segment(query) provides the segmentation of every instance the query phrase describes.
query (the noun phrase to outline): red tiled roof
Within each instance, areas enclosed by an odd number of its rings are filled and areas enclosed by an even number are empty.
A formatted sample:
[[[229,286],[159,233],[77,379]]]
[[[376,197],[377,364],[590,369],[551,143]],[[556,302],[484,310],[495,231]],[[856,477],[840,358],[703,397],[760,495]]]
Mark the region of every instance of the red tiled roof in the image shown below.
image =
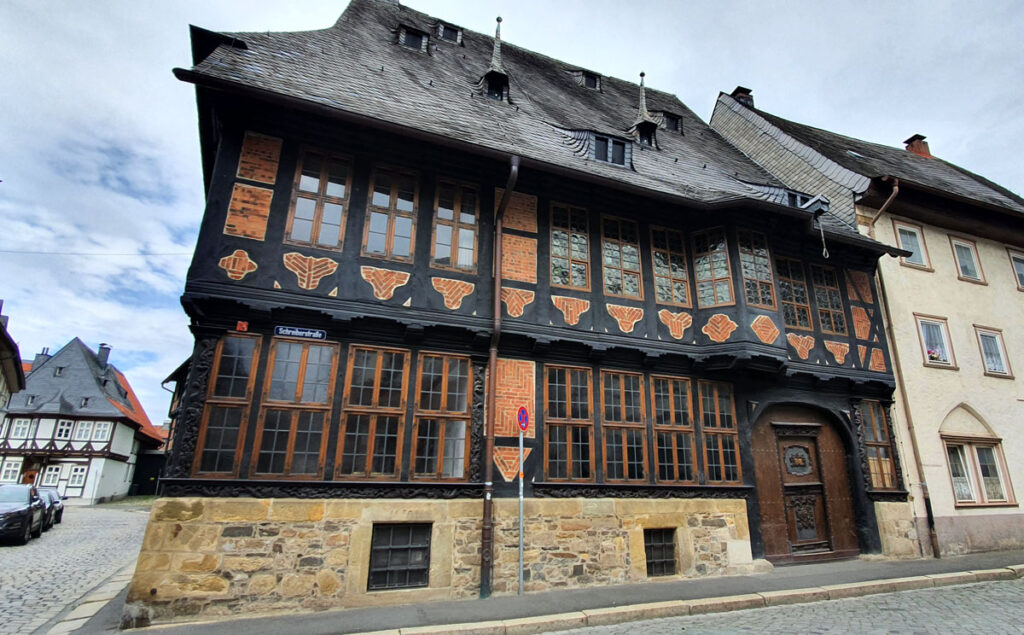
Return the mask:
[[[140,432],[154,440],[158,441],[161,445],[166,441],[166,432],[162,432],[152,425],[139,400],[124,375],[116,369],[112,369],[116,375],[119,385],[124,389],[129,406],[127,406],[112,399],[108,400],[128,418],[140,426]]]
[[[32,362],[23,360],[21,362],[22,368],[24,373],[27,374],[31,371],[32,367]]]

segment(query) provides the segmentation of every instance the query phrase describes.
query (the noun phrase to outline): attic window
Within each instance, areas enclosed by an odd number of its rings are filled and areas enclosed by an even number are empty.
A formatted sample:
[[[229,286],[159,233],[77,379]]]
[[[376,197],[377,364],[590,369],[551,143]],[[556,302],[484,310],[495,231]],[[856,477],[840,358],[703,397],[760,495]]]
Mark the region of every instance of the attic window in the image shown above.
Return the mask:
[[[640,144],[648,146],[654,146],[654,132],[651,128],[645,127],[638,131],[638,139]]]
[[[600,76],[596,74],[585,71],[582,71],[583,86],[590,89],[599,90],[600,88]]]
[[[36,396],[34,395],[28,395],[27,398],[27,405],[32,406],[30,405],[34,405],[35,400]]]
[[[443,23],[438,24],[438,35],[440,39],[454,43],[461,43],[462,37],[461,29],[457,27]]]
[[[595,160],[621,165],[626,165],[626,142],[605,136],[595,135],[594,140],[594,156]]]
[[[680,133],[681,125],[680,117],[666,112],[667,113],[663,113],[663,125],[666,130]]]
[[[810,197],[806,195],[795,192],[787,192],[787,202],[790,207],[803,207],[810,201]]]
[[[82,397],[80,407],[83,408],[87,407],[89,403],[89,397]]]
[[[425,52],[428,39],[428,34],[405,27],[401,27],[399,37],[399,42],[405,47]]]
[[[488,98],[500,101],[507,99],[508,89],[508,78],[503,74],[495,72],[489,72],[485,78],[485,94]]]
[[[60,377],[62,376],[65,369],[65,367],[61,367],[59,366],[55,368],[54,375],[56,377]]]

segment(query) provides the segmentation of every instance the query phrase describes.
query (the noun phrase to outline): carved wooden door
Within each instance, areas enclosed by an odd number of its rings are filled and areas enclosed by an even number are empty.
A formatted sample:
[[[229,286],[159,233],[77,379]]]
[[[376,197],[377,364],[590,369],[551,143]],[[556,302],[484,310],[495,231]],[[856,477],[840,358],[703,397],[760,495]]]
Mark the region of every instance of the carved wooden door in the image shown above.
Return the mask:
[[[791,426],[783,428],[773,426],[776,433],[779,465],[782,482],[789,548],[791,553],[804,553],[830,551],[831,547],[820,462],[815,435],[820,427]]]

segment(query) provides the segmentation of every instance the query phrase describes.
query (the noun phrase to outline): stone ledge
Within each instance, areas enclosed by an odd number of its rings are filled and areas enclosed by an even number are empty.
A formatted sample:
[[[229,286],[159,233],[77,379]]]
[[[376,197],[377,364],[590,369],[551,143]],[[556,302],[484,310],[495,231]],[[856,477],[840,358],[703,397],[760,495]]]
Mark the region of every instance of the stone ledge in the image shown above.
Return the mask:
[[[1019,565],[1011,565],[1006,568],[1013,572],[1017,578],[1024,577],[1024,563]]]
[[[504,621],[489,621],[485,622],[439,625],[405,628],[400,629],[401,635],[443,635],[449,633],[457,633],[461,635],[506,635],[506,626]],[[398,633],[400,631],[388,631]]]
[[[868,582],[862,582],[832,585],[823,586],[822,588],[828,592],[829,598],[833,600],[846,598],[857,597],[874,594],[893,592],[895,590],[892,583],[888,581],[870,581]]]
[[[575,612],[507,620],[503,621],[506,635],[528,635],[550,631],[566,630],[583,627],[587,622],[587,616],[581,612]]]
[[[979,581],[977,577],[974,573],[968,572],[953,572],[955,573],[936,574],[924,576],[933,581],[933,586],[942,586],[971,583]]]
[[[827,591],[820,587],[809,587],[809,588],[789,590],[774,591],[758,593],[764,600],[766,606],[775,606],[819,601],[830,599]]]
[[[975,570],[967,572],[975,575],[978,582],[985,581],[1006,580],[1017,579],[1017,573],[1008,568],[1001,568],[999,569]]]
[[[935,586],[934,581],[930,576],[917,576],[915,577],[909,577],[892,579],[887,582],[893,585],[893,591],[898,591],[931,588]]]
[[[645,619],[653,619],[669,617],[686,616],[690,614],[690,605],[684,601],[665,601],[660,602],[594,609],[588,609],[581,611],[587,616],[587,626],[609,625],[635,621]]]
[[[741,595],[685,601],[692,615],[765,607],[764,598],[758,594],[745,594]]]

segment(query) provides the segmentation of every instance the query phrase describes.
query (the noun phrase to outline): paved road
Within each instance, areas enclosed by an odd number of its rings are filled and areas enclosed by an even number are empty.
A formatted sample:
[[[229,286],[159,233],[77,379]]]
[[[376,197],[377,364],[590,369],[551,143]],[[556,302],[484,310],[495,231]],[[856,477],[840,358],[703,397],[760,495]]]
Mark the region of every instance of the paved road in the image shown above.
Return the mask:
[[[897,592],[856,598],[786,606],[755,609],[703,616],[658,619],[608,626],[562,631],[566,634],[617,635],[640,633],[645,635],[734,633],[741,632],[790,634],[797,633],[931,633],[944,635],[953,632],[994,634],[999,633],[1024,633],[1024,579]]]
[[[29,634],[48,622],[101,582],[137,558],[148,517],[148,513],[107,507],[69,507],[65,509],[63,522],[25,546],[16,546],[9,543],[0,544],[0,633]]]

